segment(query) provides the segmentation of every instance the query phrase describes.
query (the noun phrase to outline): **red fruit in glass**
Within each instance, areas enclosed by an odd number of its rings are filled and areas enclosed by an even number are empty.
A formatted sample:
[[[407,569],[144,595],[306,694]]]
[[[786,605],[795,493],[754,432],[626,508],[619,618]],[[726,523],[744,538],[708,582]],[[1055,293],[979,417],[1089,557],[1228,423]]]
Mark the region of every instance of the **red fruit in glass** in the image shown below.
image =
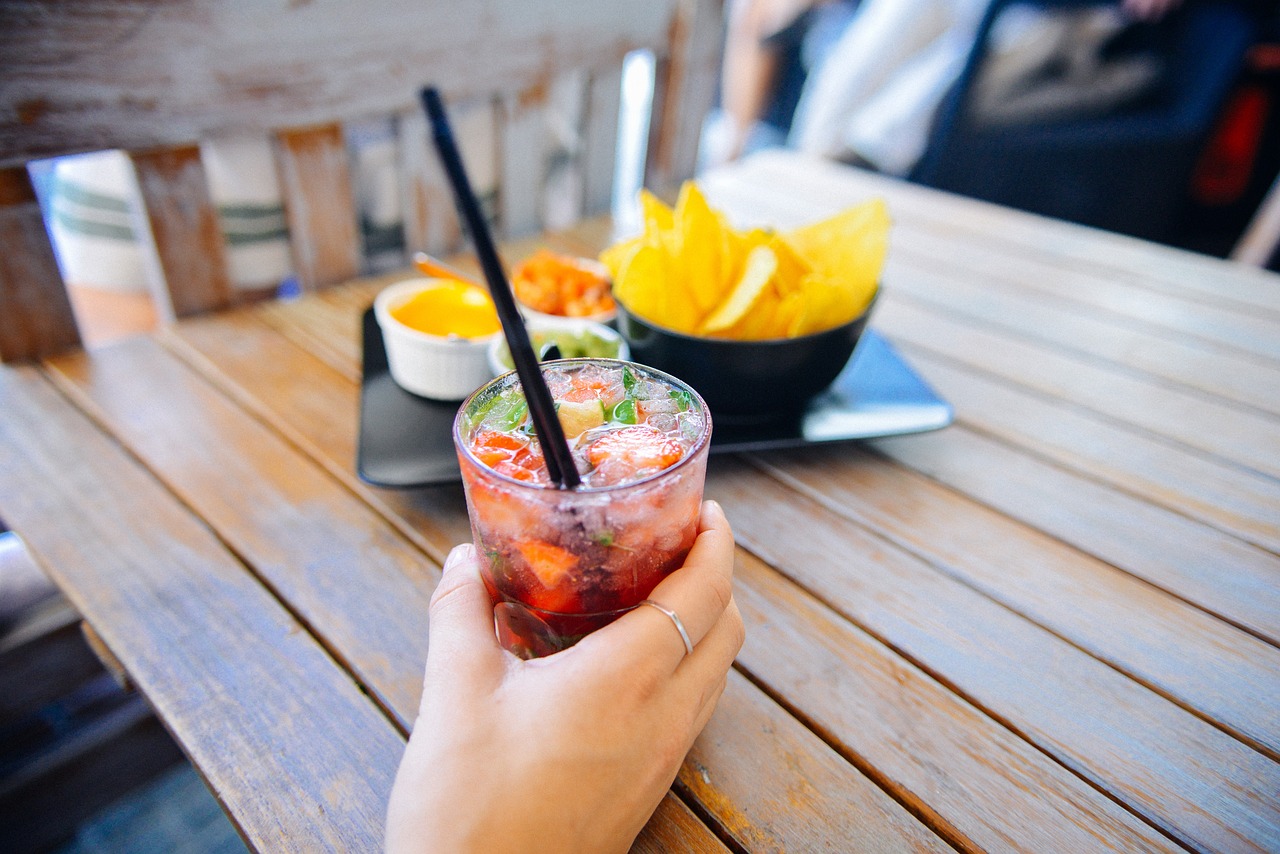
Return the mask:
[[[473,394],[461,407],[454,430],[475,545],[482,559],[484,581],[493,599],[499,638],[506,648],[526,659],[561,651],[639,604],[665,576],[682,565],[696,536],[711,430],[710,414],[700,396],[682,381],[652,368],[614,360],[573,359],[543,363],[543,370],[564,422],[583,485],[572,491],[551,484],[515,373],[503,375]]]

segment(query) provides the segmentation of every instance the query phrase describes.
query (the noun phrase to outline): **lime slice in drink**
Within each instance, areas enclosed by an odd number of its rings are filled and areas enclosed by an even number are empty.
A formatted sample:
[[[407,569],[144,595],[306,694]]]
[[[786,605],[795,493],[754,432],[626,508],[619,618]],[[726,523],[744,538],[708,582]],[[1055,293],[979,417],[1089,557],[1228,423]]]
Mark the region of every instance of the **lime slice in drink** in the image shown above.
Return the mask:
[[[575,438],[585,431],[602,425],[605,420],[603,403],[597,399],[578,402],[567,400],[562,400],[557,403],[557,414],[567,439]]]

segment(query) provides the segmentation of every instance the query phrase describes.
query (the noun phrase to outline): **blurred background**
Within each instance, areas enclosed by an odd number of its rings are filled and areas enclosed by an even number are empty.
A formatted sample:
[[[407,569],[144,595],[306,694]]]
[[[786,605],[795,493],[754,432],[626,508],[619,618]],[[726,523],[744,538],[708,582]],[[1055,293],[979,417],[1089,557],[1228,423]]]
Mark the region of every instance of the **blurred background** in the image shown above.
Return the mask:
[[[1280,169],[1280,17],[1275,0],[725,0],[724,47],[716,107],[706,120],[699,168],[716,168],[746,154],[781,145],[966,195],[1223,258],[1237,253]],[[89,346],[155,325],[143,253],[138,252],[137,187],[125,154],[101,152],[36,163],[31,170]],[[207,140],[201,146],[212,198],[218,207],[235,285],[250,291],[291,287],[286,222],[268,140],[249,137]],[[345,127],[367,273],[407,268],[409,247],[403,207],[404,130],[388,118]],[[619,235],[635,228],[635,191],[642,182],[654,69],[652,57],[640,52],[628,58],[623,77],[613,213]],[[551,228],[571,222],[573,206],[555,204],[582,191],[574,162],[581,148],[579,94],[569,88],[549,92],[545,180],[550,190],[542,221]],[[459,137],[481,199],[496,220],[495,116],[487,105],[461,104],[456,111]],[[1273,236],[1246,260],[1273,269],[1279,263]],[[460,245],[426,247],[437,252],[462,250]]]
[[[1280,50],[1274,1],[1228,0],[898,0],[734,0],[728,10],[720,105],[708,124],[702,158],[708,167],[773,145],[804,150],[956,193],[1222,257],[1231,255],[1275,180],[1280,161]]]

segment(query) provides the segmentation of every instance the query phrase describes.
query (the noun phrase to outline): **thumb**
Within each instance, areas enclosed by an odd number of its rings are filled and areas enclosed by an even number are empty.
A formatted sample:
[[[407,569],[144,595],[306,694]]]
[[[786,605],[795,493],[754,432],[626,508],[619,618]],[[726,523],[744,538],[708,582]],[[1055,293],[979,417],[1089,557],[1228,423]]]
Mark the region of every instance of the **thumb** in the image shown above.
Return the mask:
[[[480,563],[473,544],[463,544],[453,548],[443,565],[443,576],[432,596],[429,607],[429,637],[428,665],[474,660],[475,655],[500,654],[494,628],[493,604],[480,576]]]

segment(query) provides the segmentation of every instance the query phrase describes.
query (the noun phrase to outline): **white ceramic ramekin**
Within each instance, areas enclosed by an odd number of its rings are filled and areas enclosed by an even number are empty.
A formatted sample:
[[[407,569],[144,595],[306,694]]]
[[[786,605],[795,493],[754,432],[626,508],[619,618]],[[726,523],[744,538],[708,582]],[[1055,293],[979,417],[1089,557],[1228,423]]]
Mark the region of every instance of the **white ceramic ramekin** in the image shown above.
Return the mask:
[[[487,356],[490,342],[498,333],[480,338],[447,337],[428,334],[409,327],[394,318],[390,313],[419,292],[447,280],[440,279],[416,278],[389,285],[376,296],[374,304],[375,317],[382,332],[390,372],[396,383],[406,390],[423,397],[447,401],[460,401],[492,377]]]

